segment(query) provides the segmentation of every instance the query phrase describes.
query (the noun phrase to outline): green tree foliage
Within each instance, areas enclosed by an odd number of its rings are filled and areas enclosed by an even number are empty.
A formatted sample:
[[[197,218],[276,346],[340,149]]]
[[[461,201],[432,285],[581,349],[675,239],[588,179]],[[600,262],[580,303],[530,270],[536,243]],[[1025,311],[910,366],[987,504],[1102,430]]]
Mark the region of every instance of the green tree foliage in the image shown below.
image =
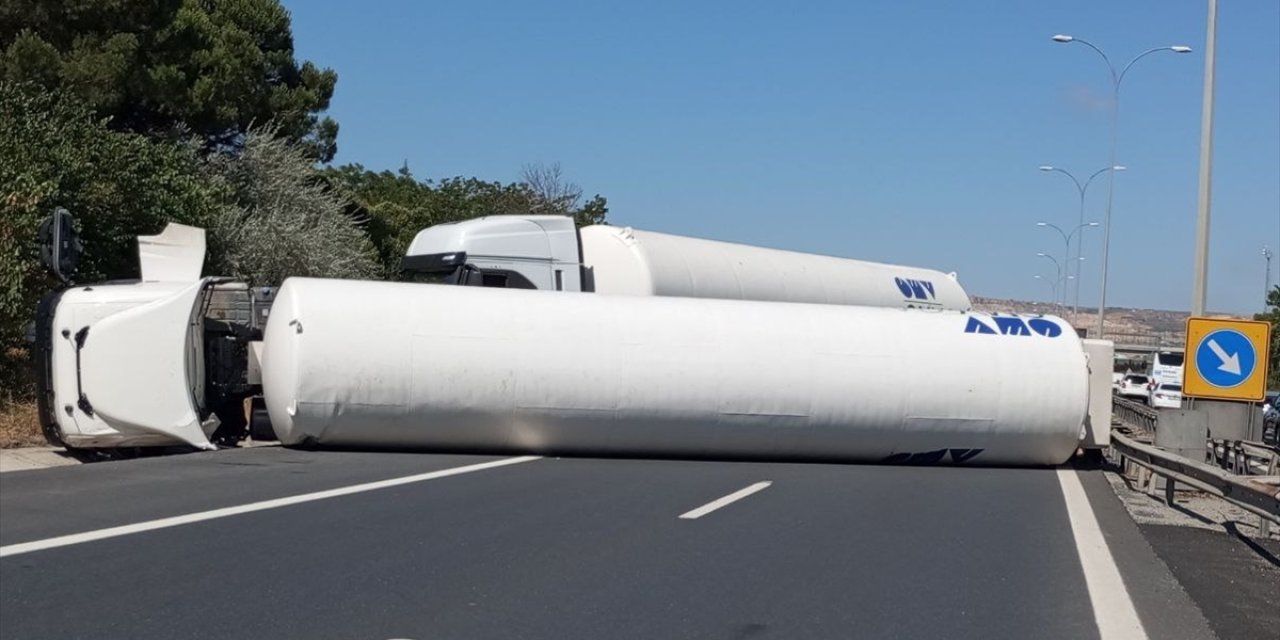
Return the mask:
[[[77,100],[0,81],[0,349],[0,353],[20,344],[25,324],[31,319],[37,298],[54,285],[40,267],[36,239],[39,222],[59,205],[74,213],[86,250],[79,268],[78,281],[137,277],[135,235],[159,232],[168,221],[203,224],[218,210],[218,190],[200,178],[198,155],[191,146],[173,142],[154,142],[140,135],[112,131]]]
[[[604,224],[608,209],[606,200],[598,194],[584,204],[582,200],[583,191],[577,184],[569,181],[564,177],[559,163],[544,165],[539,163],[525,166],[522,171],[522,180],[520,184],[526,189],[528,200],[528,213],[571,216],[579,227],[595,224]]]
[[[371,241],[344,211],[347,203],[318,180],[318,172],[304,148],[275,136],[272,129],[247,132],[240,154],[216,154],[208,158],[205,169],[214,182],[227,188],[231,199],[215,217],[209,229],[211,249],[209,271],[259,285],[278,285],[288,276],[344,278],[373,278],[381,272]]]
[[[416,179],[406,165],[398,171],[373,172],[357,163],[325,170],[325,178],[333,189],[351,202],[347,213],[364,224],[376,249],[386,277],[396,278],[400,269],[400,261],[415,235],[424,228],[438,224],[497,214],[552,214],[573,216],[579,225],[604,223],[608,210],[606,199],[598,195],[585,203],[581,203],[581,189],[561,178],[558,164],[547,170],[538,165],[525,168],[522,182],[507,183],[460,177],[448,178],[438,181]]]
[[[1255,315],[1253,319],[1267,321],[1271,324],[1271,338],[1269,358],[1268,389],[1280,389],[1280,284],[1267,293],[1267,302],[1268,310],[1264,313]]]
[[[337,80],[336,72],[295,60],[289,13],[275,0],[0,0],[0,78],[35,83],[47,89],[61,89],[79,97],[118,129],[151,134],[188,131],[202,137],[208,149],[240,148],[245,131],[254,123],[273,122],[280,136],[305,144],[314,157],[327,162],[336,152],[337,123],[317,114],[327,109]]]

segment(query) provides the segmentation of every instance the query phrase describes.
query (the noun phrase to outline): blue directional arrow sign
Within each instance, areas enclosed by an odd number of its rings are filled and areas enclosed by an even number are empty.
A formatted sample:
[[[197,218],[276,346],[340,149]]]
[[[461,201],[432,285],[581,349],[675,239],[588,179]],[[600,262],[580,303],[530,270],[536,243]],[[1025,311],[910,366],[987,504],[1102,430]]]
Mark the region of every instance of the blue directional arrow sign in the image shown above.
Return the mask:
[[[1265,398],[1271,326],[1269,322],[1222,318],[1189,317],[1186,326],[1186,355],[1182,387],[1183,397],[1217,400],[1257,402]]]
[[[1219,329],[1208,333],[1202,338],[1195,352],[1196,366],[1200,375],[1208,383],[1219,388],[1230,388],[1239,386],[1251,377],[1257,364],[1257,354],[1251,341],[1240,332],[1229,329]]]

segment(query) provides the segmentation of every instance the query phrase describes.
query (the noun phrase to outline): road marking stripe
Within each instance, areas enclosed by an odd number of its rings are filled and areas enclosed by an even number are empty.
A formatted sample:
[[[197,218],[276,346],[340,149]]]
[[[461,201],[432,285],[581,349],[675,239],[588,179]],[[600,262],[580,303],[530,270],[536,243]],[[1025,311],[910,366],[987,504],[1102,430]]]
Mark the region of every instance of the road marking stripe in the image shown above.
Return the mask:
[[[541,456],[520,456],[424,473],[251,503],[206,511],[165,518],[22,543],[13,544],[0,547],[0,558],[105,539],[221,518],[382,489],[538,460]]]
[[[679,519],[696,519],[708,514],[769,487],[773,483],[770,481],[761,481],[687,512],[679,516]]]
[[[1101,640],[1145,640],[1147,636],[1104,537],[1076,471],[1069,469],[1058,469],[1057,473],[1063,493],[1072,530]]]

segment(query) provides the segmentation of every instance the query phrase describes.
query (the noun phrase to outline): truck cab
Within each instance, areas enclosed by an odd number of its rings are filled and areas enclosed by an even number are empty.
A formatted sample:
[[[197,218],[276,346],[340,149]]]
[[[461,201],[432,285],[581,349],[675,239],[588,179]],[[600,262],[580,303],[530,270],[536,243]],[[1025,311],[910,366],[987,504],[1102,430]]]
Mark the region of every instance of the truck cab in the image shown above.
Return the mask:
[[[582,268],[578,234],[572,219],[564,216],[544,215],[513,216],[504,215],[478,218],[459,222],[436,225],[420,231],[415,237],[402,260],[402,270],[409,279],[470,286],[567,291],[582,291]]]
[[[74,286],[60,268],[51,269],[69,285],[44,297],[38,306],[34,326],[39,411],[44,437],[52,444],[81,449],[186,445],[200,449],[216,449],[216,443],[232,444],[245,436],[247,425],[244,401],[261,389],[249,375],[251,341],[260,339],[261,313],[235,314],[236,301],[247,301],[252,308],[254,295],[245,283],[200,276],[205,250],[204,229],[170,224],[160,235],[138,237],[141,279]],[[60,254],[73,248],[67,243],[46,250],[46,262],[58,266]]]

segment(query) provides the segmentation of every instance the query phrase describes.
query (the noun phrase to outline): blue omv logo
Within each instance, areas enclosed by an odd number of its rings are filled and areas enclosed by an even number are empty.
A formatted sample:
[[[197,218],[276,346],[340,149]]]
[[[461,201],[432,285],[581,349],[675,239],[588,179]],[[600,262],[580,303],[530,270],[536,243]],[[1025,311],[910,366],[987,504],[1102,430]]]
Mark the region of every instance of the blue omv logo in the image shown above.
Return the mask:
[[[904,297],[919,300],[933,300],[935,297],[935,290],[933,282],[915,279],[907,279],[895,277],[894,281],[896,285],[902,293]]]
[[[1024,318],[1017,316],[992,316],[984,320],[976,315],[970,315],[965,326],[964,333],[1014,336],[1030,336],[1037,335],[1050,338],[1059,337],[1063,332],[1062,327],[1056,322],[1050,319],[1041,317]]]

